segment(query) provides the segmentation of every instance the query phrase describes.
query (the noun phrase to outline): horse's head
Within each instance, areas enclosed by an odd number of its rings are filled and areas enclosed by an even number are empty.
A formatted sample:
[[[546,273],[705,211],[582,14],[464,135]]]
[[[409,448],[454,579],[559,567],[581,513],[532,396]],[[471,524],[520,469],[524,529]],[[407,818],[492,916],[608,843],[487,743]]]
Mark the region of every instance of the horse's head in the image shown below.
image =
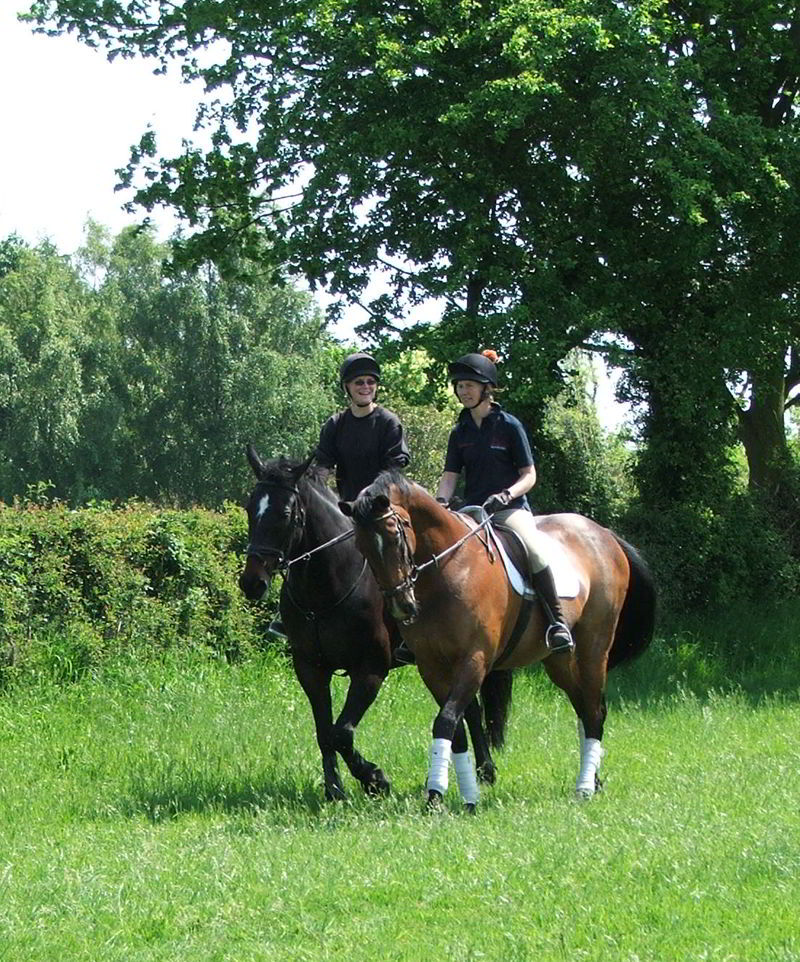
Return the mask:
[[[354,521],[356,546],[366,559],[384,596],[390,614],[404,624],[412,624],[419,615],[419,605],[415,596],[416,566],[414,562],[416,539],[408,510],[403,505],[392,501],[389,494],[391,487],[382,475],[376,483],[362,491],[354,502],[340,502],[340,509]]]
[[[264,462],[251,445],[247,446],[247,456],[257,478],[257,483],[247,503],[249,541],[245,566],[239,579],[240,588],[250,600],[257,600],[262,596],[275,572],[285,563],[291,551],[301,539],[304,525],[304,508],[297,485],[309,466],[312,459],[297,463],[283,457]]]

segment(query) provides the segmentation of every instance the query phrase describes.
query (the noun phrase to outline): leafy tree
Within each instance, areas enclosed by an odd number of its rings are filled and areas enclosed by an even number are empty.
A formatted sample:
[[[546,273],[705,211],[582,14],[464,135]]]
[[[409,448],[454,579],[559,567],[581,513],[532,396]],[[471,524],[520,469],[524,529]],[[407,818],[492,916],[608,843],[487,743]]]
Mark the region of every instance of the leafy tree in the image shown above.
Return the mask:
[[[137,497],[169,502],[219,504],[226,498],[239,498],[250,481],[243,446],[252,439],[265,454],[305,454],[316,440],[320,422],[328,413],[338,351],[309,295],[254,274],[247,284],[224,280],[209,265],[197,271],[164,270],[168,246],[157,242],[150,230],[127,229],[114,239],[99,225],[88,224],[86,242],[74,264],[46,244],[33,249],[8,241],[1,250],[13,252],[13,265],[0,278],[0,497],[10,499],[38,482],[52,482],[54,496],[78,501]]]
[[[626,433],[609,434],[601,425],[596,407],[597,374],[585,352],[572,351],[564,363],[567,380],[565,390],[547,403],[540,431],[536,437],[537,481],[532,498],[540,512],[574,511],[584,514],[605,525],[617,527],[637,494],[632,481],[633,454],[626,445]]]
[[[245,470],[244,444],[253,439],[266,453],[306,453],[327,403],[332,342],[309,296],[287,287],[276,288],[263,278],[244,283],[223,281],[215,269],[207,265],[197,272],[163,271],[168,246],[157,243],[150,232],[127,228],[108,249],[96,248],[94,257],[104,261],[102,282],[97,291],[95,316],[100,330],[110,316],[115,324],[105,342],[118,365],[113,370],[114,389],[101,418],[109,435],[103,449],[116,452],[111,468],[119,494],[215,503],[239,495]]]
[[[16,235],[14,234],[0,241],[0,277],[17,268],[23,252],[27,247],[24,241]]]
[[[7,499],[39,480],[57,481],[56,494],[62,494],[77,480],[81,420],[85,404],[81,374],[84,318],[89,314],[88,294],[68,259],[59,255],[48,241],[30,249],[11,241],[12,256],[9,268],[0,278],[0,468],[0,497]]]
[[[360,298],[374,269],[384,267],[393,292],[371,302],[373,334],[389,330],[404,301],[436,296],[447,301],[444,355],[427,342],[434,358],[489,342],[505,353],[516,372],[514,396],[539,416],[554,362],[599,330],[618,332],[633,342],[639,387],[664,395],[655,406],[672,404],[667,381],[651,371],[660,344],[680,343],[697,327],[713,352],[718,393],[729,373],[748,371],[755,383],[752,405],[740,415],[755,480],[775,457],[767,426],[775,416],[776,369],[793,341],[797,211],[794,79],[799,75],[796,9],[785,1],[759,5],[650,2],[617,5],[591,0],[560,6],[540,0],[492,0],[487,4],[361,5],[350,0],[273,7],[230,0],[185,3],[153,10],[84,0],[40,0],[29,15],[47,31],[74,29],[89,43],[106,45],[111,56],[145,54],[164,64],[179,56],[187,78],[202,77],[211,97],[199,108],[198,123],[214,132],[209,152],[190,145],[182,156],[154,162],[158,146],[148,133],[134,154],[126,181],[140,184],[139,203],[173,205],[201,230],[183,243],[184,253],[228,264],[237,246],[261,255],[268,240],[275,258],[350,299]],[[709,357],[701,344],[699,357],[688,360],[682,382],[709,380]],[[772,452],[761,456],[753,435],[764,439]]]

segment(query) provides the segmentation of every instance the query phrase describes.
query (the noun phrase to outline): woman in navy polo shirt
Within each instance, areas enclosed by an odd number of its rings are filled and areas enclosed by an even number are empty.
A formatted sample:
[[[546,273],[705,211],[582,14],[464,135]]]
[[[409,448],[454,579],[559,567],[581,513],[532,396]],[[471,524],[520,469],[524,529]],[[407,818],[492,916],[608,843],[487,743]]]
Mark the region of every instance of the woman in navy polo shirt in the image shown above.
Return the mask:
[[[525,495],[536,483],[536,472],[529,442],[522,424],[493,400],[493,391],[497,387],[496,354],[491,350],[479,354],[466,354],[449,365],[449,375],[457,397],[464,407],[449,437],[444,470],[438,486],[437,499],[445,503],[451,499],[462,471],[465,479],[464,498],[467,505],[478,505],[518,533],[526,546],[531,567],[533,586],[545,603],[544,610],[551,620],[545,637],[552,652],[573,650],[574,642],[564,619],[550,567],[541,547],[541,539]]]

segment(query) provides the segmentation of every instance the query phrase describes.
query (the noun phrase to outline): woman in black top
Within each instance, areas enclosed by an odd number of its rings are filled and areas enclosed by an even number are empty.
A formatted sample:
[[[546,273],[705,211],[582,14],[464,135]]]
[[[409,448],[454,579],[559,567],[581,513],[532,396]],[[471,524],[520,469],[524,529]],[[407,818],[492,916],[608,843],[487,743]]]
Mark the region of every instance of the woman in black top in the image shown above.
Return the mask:
[[[388,468],[404,469],[411,460],[400,420],[393,412],[377,404],[375,399],[380,378],[380,368],[376,360],[366,353],[358,352],[347,357],[340,367],[340,385],[347,396],[349,404],[347,408],[331,416],[322,427],[315,457],[317,464],[324,469],[336,469],[336,486],[339,497],[344,500],[353,501],[362,489],[372,483],[381,471]],[[270,632],[277,637],[284,637],[284,629],[279,616],[270,625]],[[413,662],[413,655],[400,653],[394,657],[401,663]]]
[[[400,420],[394,413],[375,402],[380,376],[380,368],[376,360],[362,351],[346,358],[340,368],[340,383],[348,399],[348,407],[330,417],[322,427],[316,454],[316,462],[322,467],[336,470],[336,485],[339,496],[344,500],[353,501],[362,489],[372,483],[381,471],[390,468],[404,469],[411,461]]]
[[[552,652],[573,650],[574,642],[563,615],[547,557],[545,544],[529,507],[526,495],[536,482],[536,471],[528,438],[520,421],[502,409],[493,399],[493,392],[497,385],[496,354],[492,350],[481,353],[464,355],[449,366],[449,374],[456,394],[464,407],[449,437],[444,470],[437,490],[437,499],[447,504],[452,497],[458,480],[463,470],[465,482],[464,496],[467,504],[478,505],[518,533],[527,549],[533,585],[545,603],[543,608],[550,621],[545,638]]]

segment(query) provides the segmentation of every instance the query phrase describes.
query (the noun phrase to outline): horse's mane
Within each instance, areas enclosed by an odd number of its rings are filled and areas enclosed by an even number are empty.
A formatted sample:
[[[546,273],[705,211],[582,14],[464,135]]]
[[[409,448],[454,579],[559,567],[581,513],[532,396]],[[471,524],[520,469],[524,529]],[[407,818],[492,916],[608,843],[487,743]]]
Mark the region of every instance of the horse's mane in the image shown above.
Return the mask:
[[[304,459],[292,459],[281,456],[263,461],[263,469],[260,475],[258,483],[276,484],[286,486],[293,486],[294,473],[300,465],[304,463]],[[332,498],[333,494],[326,483],[327,470],[313,463],[301,476],[299,483],[307,482],[320,492]]]
[[[413,490],[413,483],[408,480],[403,473],[396,469],[387,469],[380,474],[372,484],[360,493],[353,504],[353,517],[356,523],[365,523],[372,515],[374,499],[381,495],[389,498],[392,487],[404,497],[409,497]]]

